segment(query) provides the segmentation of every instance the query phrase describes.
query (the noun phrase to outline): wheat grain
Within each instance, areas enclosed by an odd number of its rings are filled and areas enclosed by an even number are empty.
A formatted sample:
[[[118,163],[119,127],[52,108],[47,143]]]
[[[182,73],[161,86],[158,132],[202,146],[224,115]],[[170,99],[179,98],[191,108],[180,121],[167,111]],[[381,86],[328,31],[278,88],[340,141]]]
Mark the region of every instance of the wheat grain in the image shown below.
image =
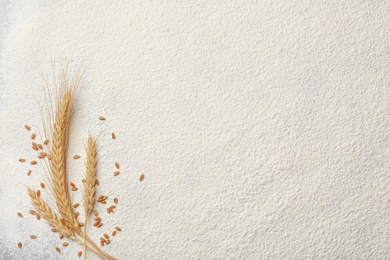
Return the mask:
[[[32,171],[30,170],[28,170],[27,175],[28,176],[30,176]]]
[[[34,132],[31,136],[31,139],[35,139],[36,135]]]
[[[31,129],[29,125],[25,125],[25,129],[29,131]]]
[[[141,174],[139,178],[139,181],[143,181],[144,177],[144,174]]]
[[[120,167],[120,166],[118,162],[115,162],[115,166],[118,170]]]
[[[61,253],[61,249],[58,247],[55,248],[57,252]]]
[[[18,211],[17,215],[22,218],[23,218],[23,214],[19,212]]]
[[[20,242],[18,242],[18,247],[21,248],[22,248],[22,243]]]
[[[23,158],[21,158],[20,157],[19,162],[25,162],[27,160]]]
[[[103,121],[107,119],[106,118],[102,116],[101,117],[100,115],[99,120]]]
[[[78,159],[82,156],[79,155],[75,155],[74,154],[73,159]]]
[[[119,171],[115,171],[114,174],[114,176],[116,176],[120,174],[120,172]]]
[[[113,133],[111,134],[112,138],[113,139],[117,138],[116,137],[115,133]]]
[[[32,239],[36,239],[38,237],[35,235],[30,235],[31,240]]]
[[[79,257],[83,256],[82,255],[82,251],[79,251],[78,254]]]

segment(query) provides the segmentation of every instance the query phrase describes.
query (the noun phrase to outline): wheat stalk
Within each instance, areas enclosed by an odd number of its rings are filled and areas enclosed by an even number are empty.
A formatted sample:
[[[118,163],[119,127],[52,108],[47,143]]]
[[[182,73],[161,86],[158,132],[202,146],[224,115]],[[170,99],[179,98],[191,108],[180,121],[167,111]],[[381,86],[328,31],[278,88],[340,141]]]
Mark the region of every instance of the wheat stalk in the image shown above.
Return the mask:
[[[70,121],[72,110],[72,101],[74,91],[80,81],[80,77],[75,77],[69,82],[65,69],[60,78],[60,82],[57,88],[57,109],[55,113],[52,110],[52,116],[50,119],[50,135],[51,143],[49,165],[50,163],[51,182],[57,208],[60,216],[53,212],[47,203],[40,198],[40,194],[38,194],[32,189],[28,188],[28,192],[31,199],[37,210],[49,223],[52,226],[65,236],[77,242],[103,259],[103,256],[109,259],[117,259],[103,252],[87,235],[81,231],[80,226],[74,214],[68,188],[66,165],[66,160],[68,144]],[[88,148],[87,151],[88,155],[87,166],[87,181],[86,188],[84,192],[84,199],[86,216],[89,216],[93,208],[95,192],[97,158],[96,160],[96,146],[91,136],[89,136]],[[81,242],[75,235],[82,236],[85,242]],[[88,247],[86,241],[91,245],[94,249]]]
[[[92,138],[90,134],[88,138],[87,149],[86,174],[85,179],[83,197],[84,208],[85,214],[84,237],[84,244],[86,244],[86,230],[88,217],[89,217],[93,210],[95,199],[96,185],[97,163],[97,150],[95,141]],[[84,246],[84,259],[86,259],[86,249]]]

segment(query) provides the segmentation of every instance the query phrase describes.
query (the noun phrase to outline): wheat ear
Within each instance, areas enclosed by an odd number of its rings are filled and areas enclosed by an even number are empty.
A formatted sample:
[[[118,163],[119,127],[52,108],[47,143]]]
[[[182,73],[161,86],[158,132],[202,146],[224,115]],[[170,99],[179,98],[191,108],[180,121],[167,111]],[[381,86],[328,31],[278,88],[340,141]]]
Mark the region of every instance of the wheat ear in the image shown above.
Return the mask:
[[[86,174],[84,187],[83,198],[85,215],[84,236],[84,243],[86,246],[86,233],[87,221],[94,208],[95,197],[96,187],[97,163],[97,150],[95,141],[92,138],[90,134],[88,138],[87,149]],[[86,259],[86,247],[84,247],[84,259]]]
[[[57,215],[51,209],[47,202],[46,202],[39,196],[37,194],[33,189],[29,188],[28,187],[28,192],[31,199],[37,211],[42,217],[48,221],[50,225],[63,235],[68,238],[73,240],[77,240],[76,239],[72,230],[64,224],[62,223],[61,222]]]
[[[82,245],[89,250],[94,253],[100,258],[103,259],[100,255],[101,254],[97,252],[93,249],[89,247],[78,239],[75,236],[72,230],[64,224],[61,221],[58,217],[51,209],[47,202],[44,201],[41,197],[37,195],[36,191],[30,188],[26,188],[28,189],[28,193],[37,211],[43,218],[47,220],[52,227],[56,229],[59,233],[68,238],[77,242]]]
[[[76,231],[80,230],[78,222],[74,216],[69,194],[66,173],[66,156],[68,144],[68,138],[70,119],[72,112],[72,107],[73,87],[71,84],[70,86],[59,86],[64,88],[67,87],[68,89],[60,99],[58,104],[53,127],[51,153],[50,151],[51,158],[50,165],[53,184],[53,189],[59,212],[65,221],[67,226]],[[62,81],[61,85],[67,84],[67,81]]]

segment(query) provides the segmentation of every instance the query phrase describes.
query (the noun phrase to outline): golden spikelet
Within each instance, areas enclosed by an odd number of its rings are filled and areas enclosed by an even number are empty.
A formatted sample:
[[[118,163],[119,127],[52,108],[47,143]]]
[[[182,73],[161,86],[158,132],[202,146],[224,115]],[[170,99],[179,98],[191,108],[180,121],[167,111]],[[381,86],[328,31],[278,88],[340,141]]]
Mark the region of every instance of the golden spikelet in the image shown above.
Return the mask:
[[[75,240],[75,237],[71,229],[66,226],[67,225],[62,224],[60,220],[57,215],[53,212],[47,202],[44,201],[41,197],[36,194],[35,190],[28,188],[28,192],[31,199],[35,207],[37,212],[45,219],[49,222],[50,225],[63,235],[68,238]]]
[[[70,119],[72,112],[72,106],[73,90],[74,86],[68,85],[68,81],[62,79],[60,88],[68,88],[58,103],[54,122],[52,135],[51,158],[50,162],[51,174],[53,182],[53,189],[59,212],[64,219],[67,226],[76,231],[80,230],[78,222],[74,216],[72,207],[67,186],[66,165],[66,160]]]
[[[95,142],[89,134],[87,148],[86,174],[85,178],[83,198],[84,201],[85,219],[89,217],[93,210],[95,199],[96,186],[97,164],[97,150]]]

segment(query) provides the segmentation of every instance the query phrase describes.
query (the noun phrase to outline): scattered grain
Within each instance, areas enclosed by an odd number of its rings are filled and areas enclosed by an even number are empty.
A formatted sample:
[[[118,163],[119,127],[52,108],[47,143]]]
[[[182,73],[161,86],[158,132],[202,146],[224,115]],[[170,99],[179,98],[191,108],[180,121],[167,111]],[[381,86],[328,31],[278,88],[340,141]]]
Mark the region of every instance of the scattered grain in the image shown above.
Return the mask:
[[[79,216],[79,212],[75,212],[74,215],[75,219],[76,218]]]
[[[28,169],[27,176],[30,176],[32,172],[33,171],[29,170]]]
[[[103,120],[101,121],[106,120],[106,118],[102,116],[101,117],[100,115],[99,120]]]
[[[111,134],[112,138],[113,139],[117,138],[116,137],[115,133],[113,133]]]
[[[36,135],[34,132],[31,136],[31,139],[35,139]]]
[[[121,228],[117,226],[115,226],[115,228],[117,231],[121,231]]]
[[[20,162],[24,162],[27,161],[23,158],[20,158],[19,160]]]
[[[45,189],[45,184],[44,183],[40,183],[41,188]]]
[[[18,242],[18,247],[21,248],[22,248],[22,243],[20,242]]]
[[[96,185],[100,185],[100,181],[96,178]]]
[[[65,238],[63,237],[65,236],[61,234],[59,237],[61,239]]]
[[[105,233],[103,236],[107,239],[109,239],[109,235]]]
[[[36,239],[38,237],[35,235],[30,235],[31,240],[32,239]]]
[[[77,203],[76,203],[72,206],[75,208],[76,208],[81,204]]]
[[[25,129],[29,131],[31,128],[29,125],[25,125]]]
[[[60,253],[61,253],[61,249],[58,247],[56,247],[56,251]]]
[[[75,155],[74,154],[73,159],[78,159],[82,156],[79,155]]]
[[[79,257],[83,256],[82,255],[82,251],[79,251],[78,254]]]
[[[36,145],[40,148],[38,149],[41,149],[42,151],[43,147],[42,144],[41,144]]]
[[[17,215],[22,218],[23,218],[23,214],[20,212],[18,212]]]
[[[118,198],[115,197],[113,201],[114,201],[115,204],[118,204]]]
[[[97,226],[99,228],[104,224],[100,222]]]
[[[29,210],[29,213],[32,215],[36,215],[38,213],[34,210]]]
[[[40,190],[37,190],[36,193],[38,197],[42,194],[41,193]]]
[[[141,174],[139,178],[139,181],[143,181],[144,177],[144,174]]]
[[[37,214],[36,216],[37,220],[40,220],[41,218],[40,214]]]
[[[50,230],[55,233],[57,232],[57,229],[53,228]]]
[[[83,223],[79,223],[79,226],[82,227],[86,224]]]
[[[115,166],[118,170],[120,167],[120,166],[118,162],[115,162]]]
[[[34,160],[29,163],[32,165],[36,165],[37,163],[38,162]]]
[[[65,247],[66,247],[70,244],[68,242],[64,242],[61,244]]]
[[[49,140],[47,139],[46,139],[43,144],[46,145],[50,144],[49,143]]]
[[[117,171],[115,173],[114,171],[114,176],[120,175],[118,174],[121,172]]]
[[[112,236],[115,236],[117,232],[117,230],[115,230],[112,232]]]

